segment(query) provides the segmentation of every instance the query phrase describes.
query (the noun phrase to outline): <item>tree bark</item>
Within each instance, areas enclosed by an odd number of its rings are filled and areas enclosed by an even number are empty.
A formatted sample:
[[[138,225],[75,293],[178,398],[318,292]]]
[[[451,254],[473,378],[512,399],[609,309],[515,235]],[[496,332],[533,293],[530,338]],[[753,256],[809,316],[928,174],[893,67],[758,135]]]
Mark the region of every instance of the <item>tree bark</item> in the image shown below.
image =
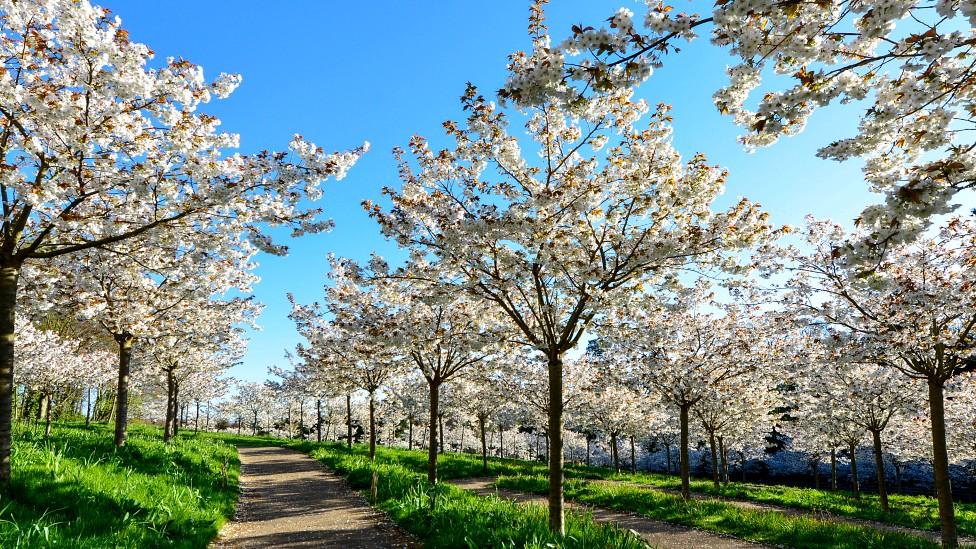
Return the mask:
[[[550,530],[561,536],[565,534],[564,511],[563,476],[563,366],[561,354],[553,352],[549,356],[548,367],[549,389],[548,447],[549,461],[549,491],[548,495],[549,521]]]
[[[133,340],[133,336],[126,332],[113,335],[119,347],[119,360],[117,398],[117,408],[115,426],[114,443],[117,448],[125,445],[127,434],[127,421],[130,368]]]
[[[681,404],[679,417],[680,425],[680,461],[681,491],[683,499],[686,501],[690,500],[690,474],[689,451],[689,412],[690,404]]]
[[[376,446],[375,419],[375,396],[374,391],[369,391],[369,398],[369,456],[370,460],[375,460]]]
[[[52,401],[52,397],[49,392],[45,397],[47,404],[45,416],[45,430],[44,437],[46,438],[50,437],[51,429]]]
[[[932,438],[934,479],[938,497],[941,524],[942,544],[944,548],[956,548],[958,544],[948,463],[945,423],[943,384],[940,380],[928,379],[928,385]]]
[[[433,379],[428,379],[429,391],[429,435],[428,460],[428,482],[434,485],[437,481],[437,460],[438,456],[437,447],[437,440],[439,417],[439,388],[440,384],[439,380]]]
[[[831,461],[831,490],[837,490],[837,472],[836,449],[831,447],[830,457]]]
[[[409,417],[408,422],[408,450],[412,450],[413,446],[413,419]]]
[[[720,436],[718,438],[719,449],[721,462],[722,478],[723,484],[727,485],[729,481],[729,471],[728,454],[724,444],[724,437]]]
[[[175,384],[172,370],[167,370],[167,391],[166,414],[164,428],[163,441],[168,443],[171,438],[173,433],[173,423],[175,419],[175,412],[173,403],[175,394],[174,386]]]
[[[709,440],[711,459],[711,465],[713,481],[714,488],[719,488],[720,484],[719,476],[717,444],[716,443],[714,432],[710,431],[709,434]]]
[[[482,451],[483,473],[487,475],[488,472],[487,455],[486,422],[487,418],[485,414],[479,413],[478,418]]]
[[[631,464],[631,473],[635,475],[637,471],[636,458],[636,445],[634,436],[630,436]]]
[[[321,399],[316,399],[316,414],[317,420],[316,424],[317,438],[317,442],[320,443],[322,439],[322,431],[321,426],[322,426],[321,403]]]
[[[620,472],[619,457],[618,453],[617,436],[615,432],[611,432],[610,440],[611,448],[611,456],[614,470],[618,475]]]
[[[351,394],[346,394],[347,416],[347,448],[351,450],[352,444],[352,424],[351,401]]]
[[[200,407],[200,402],[196,400],[195,405],[195,419],[194,432],[198,432],[199,430]]]
[[[855,499],[860,499],[860,494],[858,476],[856,454],[856,444],[850,442],[849,447],[851,466],[851,472],[852,494]]]
[[[874,449],[874,454],[880,503],[881,503],[882,512],[887,513],[889,510],[889,505],[888,496],[886,488],[885,470],[882,443],[880,434],[881,430],[871,430]]]
[[[591,440],[590,440],[588,435],[587,434],[586,441],[586,466],[588,467],[590,466],[591,446]]]
[[[11,480],[11,455],[14,379],[15,318],[19,266],[7,264],[0,268],[0,485],[7,488]]]
[[[86,420],[85,422],[86,426],[90,426],[92,406],[91,397],[91,387],[87,387],[86,410]]]
[[[504,431],[500,425],[499,428],[499,457],[504,458]]]

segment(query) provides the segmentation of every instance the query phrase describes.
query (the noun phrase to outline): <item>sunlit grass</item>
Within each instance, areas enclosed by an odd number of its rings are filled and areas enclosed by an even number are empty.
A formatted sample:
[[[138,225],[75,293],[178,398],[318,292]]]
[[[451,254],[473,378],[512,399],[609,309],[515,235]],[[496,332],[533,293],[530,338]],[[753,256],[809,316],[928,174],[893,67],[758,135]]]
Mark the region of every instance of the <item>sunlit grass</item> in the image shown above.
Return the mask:
[[[118,450],[113,446],[111,428],[104,426],[55,426],[50,438],[44,439],[41,432],[18,425],[15,430],[12,452],[13,482],[9,491],[0,495],[0,547],[144,548],[149,547],[204,548],[231,514],[237,497],[238,463],[236,450],[231,446],[208,437],[180,436],[168,444],[163,444],[159,429],[133,425],[126,447]]]

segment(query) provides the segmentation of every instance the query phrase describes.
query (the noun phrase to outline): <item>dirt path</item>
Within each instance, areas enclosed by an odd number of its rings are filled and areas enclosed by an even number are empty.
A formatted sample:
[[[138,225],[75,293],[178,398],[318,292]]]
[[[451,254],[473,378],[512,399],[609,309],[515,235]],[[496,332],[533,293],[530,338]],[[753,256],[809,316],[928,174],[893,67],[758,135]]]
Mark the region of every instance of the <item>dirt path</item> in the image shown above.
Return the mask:
[[[764,546],[743,540],[654,520],[636,514],[591,507],[585,507],[597,522],[616,523],[620,528],[633,530],[652,546],[663,549],[694,549],[705,547],[723,549],[756,549]],[[451,479],[452,484],[480,495],[497,494],[501,497],[520,503],[538,504],[546,505],[546,498],[538,495],[497,489],[491,486],[495,478]],[[582,505],[567,502],[566,506],[570,509],[584,509]]]
[[[705,500],[718,501],[744,509],[762,511],[770,511],[782,513],[789,516],[800,516],[825,521],[841,523],[867,527],[886,532],[897,532],[924,538],[936,543],[941,543],[941,533],[935,531],[915,529],[872,520],[854,518],[823,511],[801,509],[732,498],[728,498],[692,492],[692,498],[698,500]],[[589,482],[611,484],[622,484],[679,496],[680,492],[637,482],[596,480]],[[959,543],[967,547],[976,546],[976,538],[960,536]]]
[[[243,448],[239,449],[241,464],[241,482],[242,492],[234,519],[226,524],[211,547],[223,549],[240,548],[316,548],[339,547],[346,549],[366,549],[420,547],[417,543],[391,523],[387,516],[370,507],[341,477],[329,472],[317,461],[299,452],[275,447]]]

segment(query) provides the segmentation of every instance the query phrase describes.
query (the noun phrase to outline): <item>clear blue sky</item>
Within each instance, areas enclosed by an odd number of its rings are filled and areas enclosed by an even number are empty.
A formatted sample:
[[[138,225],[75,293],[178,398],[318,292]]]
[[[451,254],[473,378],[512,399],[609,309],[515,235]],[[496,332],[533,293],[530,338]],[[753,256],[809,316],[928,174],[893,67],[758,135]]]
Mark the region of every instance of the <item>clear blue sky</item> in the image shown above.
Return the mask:
[[[387,257],[397,257],[395,247],[385,241],[359,205],[364,198],[379,198],[381,187],[399,185],[390,150],[416,134],[440,139],[443,120],[461,117],[458,100],[468,80],[490,93],[503,85],[507,53],[529,47],[525,31],[528,1],[508,0],[497,2],[270,2],[253,0],[140,2],[112,0],[100,2],[121,17],[133,40],[148,44],[160,58],[180,56],[203,66],[209,76],[232,71],[243,75],[243,84],[229,99],[207,106],[207,111],[220,117],[226,130],[240,133],[243,152],[285,148],[292,134],[298,132],[328,149],[349,149],[368,139],[374,147],[342,182],[329,182],[321,205],[337,225],[333,232],[289,241],[291,252],[287,258],[260,256],[258,297],[266,306],[261,322],[263,330],[253,334],[244,364],[231,371],[236,377],[263,380],[269,364],[285,365],[284,352],[300,341],[288,316],[287,292],[293,292],[302,303],[321,299],[327,252],[363,260],[374,250]],[[664,101],[674,105],[675,146],[688,157],[699,151],[732,171],[724,203],[743,195],[762,203],[777,223],[800,224],[807,213],[849,223],[865,205],[875,200],[866,190],[857,164],[822,161],[813,156],[818,146],[853,133],[857,112],[838,107],[818,112],[804,134],[753,154],[746,154],[736,142],[738,129],[712,107],[711,93],[723,84],[729,57],[709,45],[706,38],[687,46],[641,88],[640,94],[653,103]],[[640,13],[640,5],[630,0],[554,0],[548,9],[551,32],[558,41],[575,22],[600,22],[624,5]]]

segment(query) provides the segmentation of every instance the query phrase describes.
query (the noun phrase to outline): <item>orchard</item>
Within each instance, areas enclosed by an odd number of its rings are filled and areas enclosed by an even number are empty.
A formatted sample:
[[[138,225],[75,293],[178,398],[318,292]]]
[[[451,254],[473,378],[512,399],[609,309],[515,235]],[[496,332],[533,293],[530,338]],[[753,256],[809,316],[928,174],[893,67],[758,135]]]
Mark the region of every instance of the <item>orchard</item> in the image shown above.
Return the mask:
[[[27,547],[936,547],[976,545],[976,2],[723,0],[685,4],[533,2],[478,15],[472,7],[290,5],[262,18],[222,5],[91,4],[88,0],[0,0],[0,202],[0,547]],[[191,58],[234,71],[213,76]]]

